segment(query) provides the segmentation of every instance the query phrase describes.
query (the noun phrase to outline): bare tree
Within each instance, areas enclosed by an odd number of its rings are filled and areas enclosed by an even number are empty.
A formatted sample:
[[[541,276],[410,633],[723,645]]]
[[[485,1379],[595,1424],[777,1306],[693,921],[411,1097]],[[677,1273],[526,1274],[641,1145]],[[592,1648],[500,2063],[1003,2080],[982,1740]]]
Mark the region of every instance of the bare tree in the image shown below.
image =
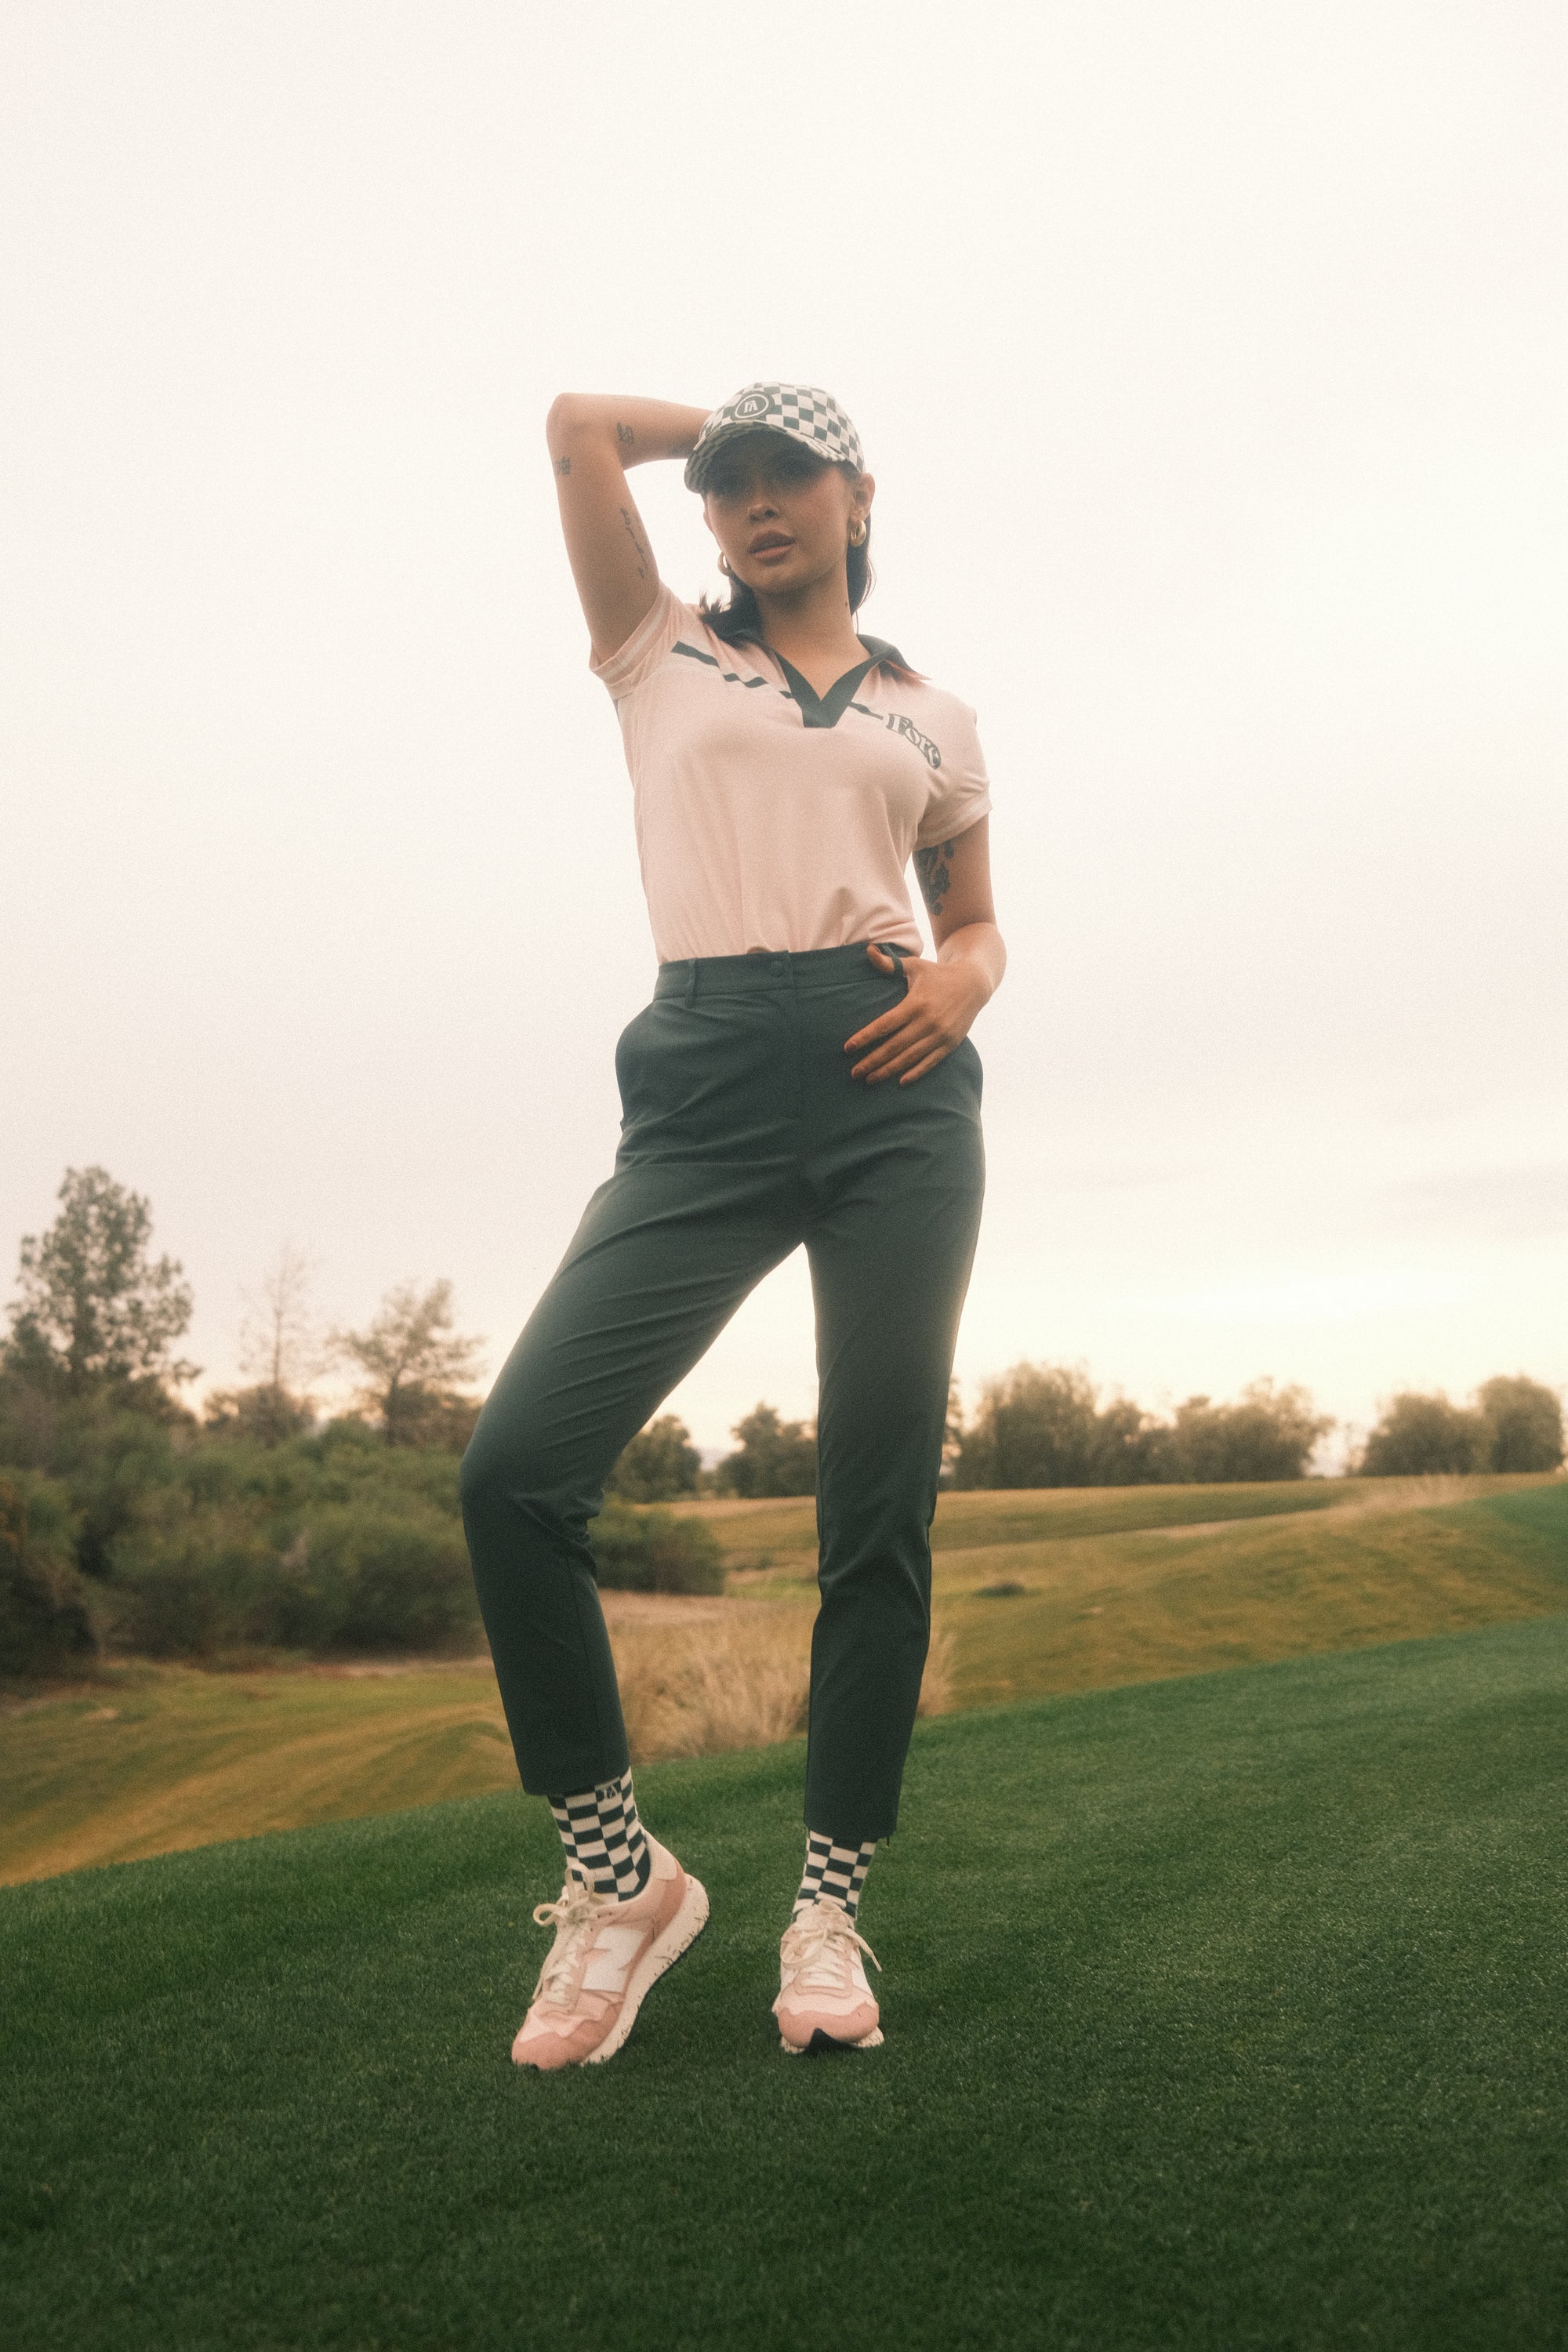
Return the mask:
[[[471,1378],[483,1349],[483,1339],[456,1334],[451,1282],[443,1278],[422,1289],[415,1282],[401,1283],[384,1296],[379,1314],[363,1331],[335,1331],[332,1343],[337,1359],[359,1368],[358,1401],[374,1413],[389,1444],[416,1445],[456,1442],[471,1424],[475,1405],[456,1385]]]
[[[310,1300],[313,1262],[290,1241],[283,1242],[275,1261],[254,1290],[241,1290],[246,1310],[240,1331],[239,1368],[258,1384],[304,1398],[312,1381],[323,1374],[333,1359]]]
[[[311,1426],[317,1408],[309,1385],[328,1369],[333,1358],[312,1309],[310,1294],[312,1261],[289,1241],[283,1242],[277,1257],[254,1291],[241,1287],[245,1311],[240,1328],[239,1366],[250,1378],[250,1385],[212,1392],[205,1402],[208,1426],[275,1445]]]

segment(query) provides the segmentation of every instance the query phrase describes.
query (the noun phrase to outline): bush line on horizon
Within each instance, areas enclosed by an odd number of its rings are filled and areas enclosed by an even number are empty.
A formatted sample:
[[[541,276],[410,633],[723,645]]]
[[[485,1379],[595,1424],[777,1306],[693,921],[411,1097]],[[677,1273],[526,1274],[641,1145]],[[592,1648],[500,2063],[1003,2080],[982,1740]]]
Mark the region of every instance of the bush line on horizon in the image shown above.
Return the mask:
[[[251,1303],[240,1356],[252,1383],[208,1397],[204,1425],[173,1394],[198,1368],[174,1355],[195,1304],[177,1260],[152,1257],[150,1204],[97,1167],[66,1171],[56,1223],[21,1244],[17,1293],[0,1354],[0,1675],[59,1673],[110,1648],[200,1659],[240,1652],[437,1651],[478,1639],[479,1621],[458,1510],[457,1464],[479,1405],[459,1384],[472,1374],[480,1342],[457,1332],[450,1282],[396,1285],[363,1330],[321,1332],[309,1307],[307,1261],[287,1245]],[[985,1383],[971,1420],[951,1393],[942,1483],[956,1489],[1264,1482],[1306,1476],[1314,1447],[1331,1426],[1302,1388],[1257,1381],[1229,1405],[1194,1395],[1163,1421],[1116,1392],[1104,1401],[1084,1368],[1021,1363]],[[718,1593],[724,1587],[721,1547],[703,1520],[649,1507],[691,1496],[785,1497],[816,1490],[816,1427],[762,1402],[733,1427],[737,1448],[709,1472],[678,1416],[656,1416],[614,1465],[590,1538],[602,1584],[645,1592]],[[1488,1381],[1468,1407],[1408,1392],[1391,1400],[1354,1467],[1366,1475],[1558,1468],[1563,1454],[1562,1404],[1552,1391],[1522,1376]],[[353,1368],[356,1408],[321,1423],[309,1384],[331,1362]]]

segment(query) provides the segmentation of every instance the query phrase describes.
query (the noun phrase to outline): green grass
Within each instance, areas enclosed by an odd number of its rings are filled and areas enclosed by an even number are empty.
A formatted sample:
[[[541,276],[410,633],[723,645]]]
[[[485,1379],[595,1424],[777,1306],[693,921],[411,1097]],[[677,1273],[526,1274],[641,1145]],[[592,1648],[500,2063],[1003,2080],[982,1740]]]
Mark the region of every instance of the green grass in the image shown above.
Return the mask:
[[[1095,1536],[1149,1528],[1225,1521],[1331,1508],[1394,1482],[1300,1480],[1273,1484],[942,1492],[931,1534],[933,1555],[952,1549]],[[742,1568],[816,1554],[816,1499],[809,1496],[676,1504],[678,1514],[702,1517],[714,1527],[732,1564]],[[1398,1481],[1401,1493],[1431,1482]]]
[[[1551,1479],[1445,1500],[1449,1485],[1462,1494],[1482,1482],[1433,1482],[1424,1501],[1417,1482],[1364,1482],[1362,1495],[1326,1509],[1196,1527],[1173,1522],[1139,1529],[943,1551],[936,1564],[937,1618],[955,1637],[954,1699],[964,1706],[1344,1650],[1568,1611],[1568,1481]],[[998,1597],[998,1583],[1023,1588]]]
[[[710,1885],[714,1923],[607,2068],[548,2080],[515,2074],[505,2054],[542,1944],[526,1914],[557,1866],[542,1810],[500,1796],[69,1876],[0,1894],[5,1979],[0,2338],[17,2350],[479,2352],[1049,2346],[1064,2352],[1545,2349],[1568,2340],[1565,2184],[1568,1622],[1550,1622],[952,1717],[921,1727],[910,1764],[904,1829],[874,1865],[863,1921],[884,1962],[885,2050],[830,2063],[784,2061],[771,2032],[775,1938],[798,1861],[798,1747],[647,1770],[645,1810]]]

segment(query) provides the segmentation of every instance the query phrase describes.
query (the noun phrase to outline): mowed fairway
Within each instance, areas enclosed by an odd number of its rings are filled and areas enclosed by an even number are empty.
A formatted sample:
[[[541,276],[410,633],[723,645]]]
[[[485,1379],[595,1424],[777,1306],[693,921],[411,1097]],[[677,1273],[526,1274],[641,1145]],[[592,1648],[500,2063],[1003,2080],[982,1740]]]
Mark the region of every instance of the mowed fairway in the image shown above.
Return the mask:
[[[1568,2340],[1568,1624],[1560,1620],[951,1717],[918,1730],[900,1834],[875,1863],[862,1921],[884,1964],[885,2049],[834,2061],[785,2061],[771,2029],[777,1934],[799,1860],[798,1750],[773,1749],[647,1769],[644,1810],[710,1885],[714,1921],[610,2066],[545,2080],[514,2072],[506,2052],[542,1948],[527,1906],[557,1875],[549,1822],[510,1795],[259,1840],[0,1891],[5,1978],[0,2340],[22,2352],[526,2352],[526,2348],[1068,2347],[1068,2352],[1542,2351]]]
[[[1568,1480],[1546,1478],[1450,1479],[943,1495],[933,1529],[937,1650],[931,1696],[955,1708],[1338,1651],[1568,1612]],[[488,1660],[395,1674],[118,1668],[79,1691],[0,1712],[0,1880],[19,1880],[281,1828],[348,1819],[514,1785],[510,1751]],[[711,1520],[728,1549],[734,1598],[725,1603],[607,1597],[637,1759],[761,1743],[788,1726],[790,1677],[804,1690],[808,1618],[815,1602],[816,1508],[808,1499],[689,1506]],[[716,1677],[734,1704],[712,1706]],[[708,1701],[689,1696],[707,1675]]]
[[[942,1496],[932,1531],[934,1615],[954,1642],[952,1702],[960,1706],[1341,1650],[1568,1610],[1568,1480],[1553,1477],[1447,1477],[1199,1487],[953,1494]],[[814,1507],[810,1501],[705,1506],[730,1549],[738,1589],[812,1602],[816,1541]]]

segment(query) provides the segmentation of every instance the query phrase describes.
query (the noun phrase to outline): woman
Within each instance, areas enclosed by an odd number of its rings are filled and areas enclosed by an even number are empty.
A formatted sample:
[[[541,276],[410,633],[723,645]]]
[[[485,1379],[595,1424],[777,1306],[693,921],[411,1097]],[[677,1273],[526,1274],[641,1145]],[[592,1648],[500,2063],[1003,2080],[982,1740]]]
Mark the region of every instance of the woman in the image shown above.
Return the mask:
[[[804,1241],[814,1285],[818,1369],[819,1610],[812,1646],[804,1875],[782,1943],[776,2018],[786,2052],[881,2042],[856,1912],[876,1842],[892,1832],[929,1637],[929,1549],[956,1330],[976,1239],[983,1187],[979,1059],[966,1034],[1005,970],[989,883],[986,782],[971,710],[919,677],[889,644],[856,635],[851,616],[867,592],[872,482],[853,427],[832,396],[810,387],[757,383],[711,413],[650,400],[564,396],[547,424],[565,540],[600,677],[621,719],[658,971],[653,1000],[624,1030],[616,1052],[624,1117],[614,1174],[599,1188],[488,1401],[463,1465],[464,1512],[478,1589],[524,1789],[548,1797],[565,1849],[566,1886],[533,1916],[556,1935],[511,2055],[540,2069],[604,2061],[623,2045],[647,1990],[702,1929],[707,1895],[638,1821],[614,1668],[584,1531],[613,1462],[763,1276]],[[661,583],[625,474],[651,459],[683,459],[732,590],[720,610],[684,605]],[[938,950],[925,958],[903,877],[912,852]]]

